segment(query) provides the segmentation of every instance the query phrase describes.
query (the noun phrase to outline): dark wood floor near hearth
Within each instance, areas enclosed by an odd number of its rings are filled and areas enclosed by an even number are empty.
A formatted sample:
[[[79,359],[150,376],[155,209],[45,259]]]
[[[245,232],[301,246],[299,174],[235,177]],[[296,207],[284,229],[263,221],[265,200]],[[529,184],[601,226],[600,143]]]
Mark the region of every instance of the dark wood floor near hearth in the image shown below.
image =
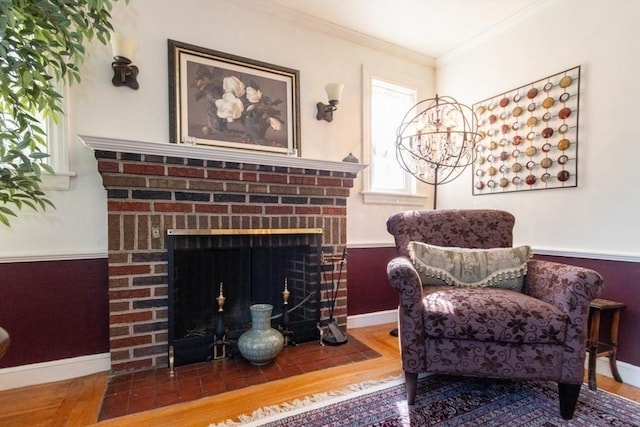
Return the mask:
[[[378,353],[351,336],[346,344],[338,346],[320,346],[318,342],[312,342],[286,347],[282,351],[272,363],[260,367],[252,365],[240,356],[230,359],[221,359],[210,362],[204,362],[177,367],[172,377],[168,369],[158,369],[120,375],[110,378],[99,417],[100,421],[214,395],[292,376],[380,357]]]

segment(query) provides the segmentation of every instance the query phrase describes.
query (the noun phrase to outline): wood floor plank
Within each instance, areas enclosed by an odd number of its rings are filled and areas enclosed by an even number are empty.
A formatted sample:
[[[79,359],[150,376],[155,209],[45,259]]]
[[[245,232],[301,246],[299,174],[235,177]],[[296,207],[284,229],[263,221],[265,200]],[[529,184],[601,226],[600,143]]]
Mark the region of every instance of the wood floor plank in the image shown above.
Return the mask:
[[[108,372],[94,375],[71,379],[68,385],[67,392],[59,405],[52,421],[54,425],[72,425],[85,426],[95,423],[99,415],[102,399],[106,390],[108,381]]]
[[[44,426],[55,425],[54,422],[58,409],[68,393],[68,389],[71,381],[60,381],[53,383],[21,388],[0,392],[0,426],[6,427],[39,426]]]
[[[382,357],[296,376],[179,404],[169,406],[97,423],[97,427],[119,427],[205,426],[210,423],[223,421],[268,405],[275,405],[327,391],[345,389],[350,385],[370,380],[379,380],[402,375],[397,338],[391,337],[388,333],[395,325],[388,324],[348,330],[350,335],[380,353]],[[0,392],[0,427],[44,426],[62,426],[81,427],[96,424],[108,378],[106,372],[71,380],[4,391]],[[640,388],[618,383],[608,377],[598,375],[598,387],[633,400],[640,402]]]

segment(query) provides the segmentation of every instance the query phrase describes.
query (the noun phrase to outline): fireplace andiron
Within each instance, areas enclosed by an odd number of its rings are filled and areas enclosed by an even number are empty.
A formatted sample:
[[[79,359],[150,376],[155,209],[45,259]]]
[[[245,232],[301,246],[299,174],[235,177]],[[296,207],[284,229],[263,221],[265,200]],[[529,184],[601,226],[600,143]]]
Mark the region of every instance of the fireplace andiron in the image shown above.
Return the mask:
[[[288,289],[288,282],[286,277],[284,280],[284,291],[282,292],[283,298],[283,308],[282,319],[280,325],[278,325],[278,329],[284,337],[284,347],[297,345],[293,338],[294,333],[289,327],[289,311],[288,300],[290,295],[290,291]]]
[[[229,343],[226,338],[226,330],[223,319],[223,308],[226,298],[223,293],[223,283],[220,281],[220,286],[219,295],[216,299],[218,306],[218,316],[216,326],[214,333],[214,339],[210,346],[211,355],[209,356],[208,360],[215,360],[227,357],[227,347]]]

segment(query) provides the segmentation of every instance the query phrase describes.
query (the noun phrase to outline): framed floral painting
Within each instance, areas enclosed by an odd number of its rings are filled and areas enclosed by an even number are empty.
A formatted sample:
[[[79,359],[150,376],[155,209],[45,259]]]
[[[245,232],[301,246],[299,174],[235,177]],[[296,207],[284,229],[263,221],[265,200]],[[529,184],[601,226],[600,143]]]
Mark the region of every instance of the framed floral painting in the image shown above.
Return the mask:
[[[168,39],[169,68],[170,134],[171,142],[215,146],[236,149],[249,149],[289,155],[298,155],[300,134],[299,117],[299,71],[179,42]]]

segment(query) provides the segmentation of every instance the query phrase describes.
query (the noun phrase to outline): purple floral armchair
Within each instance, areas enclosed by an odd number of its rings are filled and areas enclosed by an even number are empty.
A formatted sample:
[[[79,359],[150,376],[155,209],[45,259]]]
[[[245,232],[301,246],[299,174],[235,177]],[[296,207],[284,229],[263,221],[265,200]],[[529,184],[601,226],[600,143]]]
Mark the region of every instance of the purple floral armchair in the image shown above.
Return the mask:
[[[399,335],[408,404],[414,404],[419,372],[524,380],[545,380],[558,382],[561,416],[566,419],[572,419],[583,379],[589,303],[601,294],[603,287],[602,277],[593,270],[539,260],[529,260],[522,292],[496,288],[445,286],[423,286],[419,274],[409,258],[408,244],[413,240],[438,246],[485,249],[511,247],[515,218],[510,213],[496,210],[435,210],[399,212],[387,219],[387,231],[394,236],[398,257],[387,263],[388,282],[400,294],[399,317]]]

